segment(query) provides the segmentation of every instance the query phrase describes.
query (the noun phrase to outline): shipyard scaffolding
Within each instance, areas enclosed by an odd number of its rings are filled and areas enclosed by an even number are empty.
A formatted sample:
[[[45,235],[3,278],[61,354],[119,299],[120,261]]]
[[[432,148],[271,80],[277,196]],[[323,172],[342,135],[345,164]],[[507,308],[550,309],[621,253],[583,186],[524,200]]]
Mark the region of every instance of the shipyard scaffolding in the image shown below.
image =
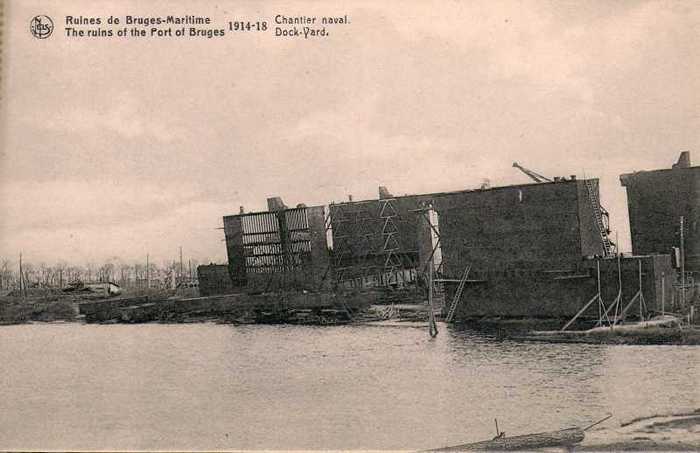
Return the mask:
[[[634,294],[623,307],[623,296],[624,292],[622,256],[616,255],[616,281],[607,281],[608,285],[612,287],[617,283],[617,293],[613,301],[607,306],[603,299],[601,272],[601,259],[595,261],[597,293],[560,329],[561,333],[570,327],[583,315],[595,307],[597,311],[597,320],[594,327],[609,327],[613,329],[616,325],[624,323],[632,307],[638,305],[638,313],[637,318],[640,322],[650,319],[652,312],[665,314],[663,306],[655,305],[653,311],[644,297],[645,284],[652,294],[661,291],[661,300],[665,298],[666,291],[663,277],[665,270],[658,271],[664,264],[659,257],[628,257],[624,259],[632,268],[627,270],[636,272],[636,278],[627,280],[637,281],[634,287]],[[643,270],[643,261],[646,261],[647,271]],[[632,288],[627,283],[627,292]],[[661,288],[656,287],[661,281]],[[648,281],[644,282],[645,274]],[[657,278],[660,273],[661,279]],[[615,267],[607,265],[612,269]]]
[[[600,259],[604,282],[600,299],[610,301],[616,298],[619,284],[614,284],[615,294],[607,294],[612,286],[605,282],[608,269],[614,264],[614,246],[610,239],[606,212],[600,205],[598,180],[578,179],[574,176],[543,180],[541,175],[535,175],[535,183],[422,194],[395,196],[381,186],[377,199],[339,202],[324,206],[288,208],[279,201],[268,205],[269,211],[224,217],[224,225],[229,261],[228,266],[234,290],[269,291],[280,289],[327,290],[361,290],[378,303],[424,303],[427,289],[434,309],[440,309],[447,319],[463,320],[484,317],[549,317],[569,319],[594,295],[595,261]],[[656,293],[645,290],[644,296],[654,300]],[[634,294],[631,288],[624,294]]]
[[[430,313],[431,329],[432,335],[435,316],[443,316],[446,322],[453,321],[457,308],[461,301],[463,292],[472,266],[468,264],[460,280],[449,278],[445,275],[442,256],[442,247],[438,213],[435,209],[432,202],[422,202],[420,208],[415,210],[422,218],[421,227],[419,237],[420,274],[423,278],[428,288],[428,301]],[[457,289],[448,307],[445,291],[445,284],[459,282]]]
[[[334,203],[330,204],[326,224],[332,237],[332,251],[335,282],[337,286],[347,288],[385,287],[402,288],[414,285],[416,281],[416,268],[417,253],[404,236],[401,225],[407,223],[412,225],[414,220],[406,221],[397,205],[397,199],[389,195],[385,188],[380,188],[381,199],[356,202]]]
[[[326,283],[327,270],[330,266],[324,228],[324,210],[322,206],[308,207],[301,205],[295,208],[288,208],[277,198],[268,199],[269,212],[244,213],[223,218],[229,261],[229,273],[234,286],[243,288],[252,292],[263,292],[275,290],[318,290]]]

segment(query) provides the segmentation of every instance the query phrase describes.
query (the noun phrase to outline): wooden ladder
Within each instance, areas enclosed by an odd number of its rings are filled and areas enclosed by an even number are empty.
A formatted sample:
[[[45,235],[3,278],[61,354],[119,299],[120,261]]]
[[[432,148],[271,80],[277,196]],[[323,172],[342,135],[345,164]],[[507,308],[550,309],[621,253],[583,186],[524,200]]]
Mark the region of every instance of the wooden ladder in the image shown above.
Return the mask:
[[[599,232],[604,249],[604,256],[613,256],[613,246],[610,240],[604,223],[602,218],[602,214],[600,202],[598,198],[595,194],[595,189],[592,180],[586,179],[586,184],[588,195],[594,215],[597,228]]]
[[[458,305],[461,299],[462,294],[468,278],[468,276],[472,265],[468,265],[465,269],[465,271],[460,281],[457,289],[451,304],[446,318],[445,319],[446,322],[450,322],[452,321]]]

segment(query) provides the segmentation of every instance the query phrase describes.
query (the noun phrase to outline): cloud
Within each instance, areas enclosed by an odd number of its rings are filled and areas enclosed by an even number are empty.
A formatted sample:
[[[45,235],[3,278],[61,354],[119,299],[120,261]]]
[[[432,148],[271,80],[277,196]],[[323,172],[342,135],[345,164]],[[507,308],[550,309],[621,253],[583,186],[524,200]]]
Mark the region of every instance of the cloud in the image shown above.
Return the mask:
[[[255,15],[348,13],[352,22],[324,41],[286,40],[250,35],[204,41],[70,41],[60,36],[41,46],[27,34],[24,22],[38,3],[21,3],[10,12],[6,85],[9,93],[0,181],[1,254],[33,243],[42,249],[88,256],[138,255],[159,240],[164,254],[187,238],[207,256],[222,249],[218,235],[191,235],[187,229],[219,224],[221,216],[245,206],[247,210],[265,209],[265,197],[279,194],[289,203],[319,204],[353,195],[356,199],[376,196],[377,184],[388,185],[396,194],[472,188],[488,177],[494,185],[526,181],[509,165],[516,160],[547,175],[584,174],[603,177],[603,196],[618,225],[626,214],[624,192],[615,178],[623,171],[670,166],[678,149],[697,149],[699,77],[696,26],[700,19],[691,2],[488,2],[439,2],[320,4],[298,2],[197,4],[197,10],[215,17],[237,13]],[[113,3],[113,14],[151,14],[170,6],[165,3]],[[71,13],[104,14],[95,4],[74,4]],[[69,14],[57,2],[49,14]]]
[[[101,135],[112,132],[126,139],[152,139],[167,144],[181,137],[183,133],[175,123],[166,121],[163,116],[150,115],[146,105],[138,101],[137,97],[130,93],[122,92],[103,105],[90,108],[83,106],[68,104],[52,114],[43,125],[47,130],[60,134],[88,134]]]
[[[123,185],[101,180],[97,191],[93,182],[77,181],[59,181],[36,183],[17,183],[3,187],[2,195],[6,201],[4,208],[6,214],[0,223],[10,230],[28,229],[43,230],[77,228],[87,225],[102,226],[137,222],[149,217],[157,217],[177,208],[178,203],[189,197],[184,194],[174,193],[160,190],[156,185]],[[31,201],[31,205],[27,206],[27,201]]]

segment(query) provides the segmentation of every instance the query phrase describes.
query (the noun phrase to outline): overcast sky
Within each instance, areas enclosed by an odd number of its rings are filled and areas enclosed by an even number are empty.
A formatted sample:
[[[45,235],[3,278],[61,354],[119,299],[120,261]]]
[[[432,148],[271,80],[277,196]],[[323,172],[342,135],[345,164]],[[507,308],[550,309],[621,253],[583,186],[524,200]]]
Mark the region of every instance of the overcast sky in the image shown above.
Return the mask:
[[[21,249],[29,261],[97,262],[117,255],[126,260],[143,260],[147,252],[157,261],[175,258],[181,244],[187,257],[225,262],[221,217],[239,210],[264,210],[267,196],[279,195],[290,205],[376,197],[379,184],[398,194],[474,188],[487,178],[493,186],[530,182],[510,165],[515,161],[548,176],[575,174],[601,178],[603,203],[608,207],[624,248],[629,249],[626,198],[618,178],[621,172],[670,167],[681,150],[691,150],[695,163],[700,162],[700,3],[695,1],[465,2],[384,1],[358,2],[172,2],[36,1],[6,2],[3,66],[4,114],[0,163],[0,256],[16,257]],[[352,24],[333,28],[331,36],[317,40],[284,40],[267,34],[241,33],[216,39],[176,40],[67,39],[62,29],[65,15],[104,16],[112,15],[209,15],[218,26],[233,18],[270,20],[274,15],[349,15]],[[31,36],[28,23],[35,14],[51,15],[57,25],[53,36],[41,41]]]

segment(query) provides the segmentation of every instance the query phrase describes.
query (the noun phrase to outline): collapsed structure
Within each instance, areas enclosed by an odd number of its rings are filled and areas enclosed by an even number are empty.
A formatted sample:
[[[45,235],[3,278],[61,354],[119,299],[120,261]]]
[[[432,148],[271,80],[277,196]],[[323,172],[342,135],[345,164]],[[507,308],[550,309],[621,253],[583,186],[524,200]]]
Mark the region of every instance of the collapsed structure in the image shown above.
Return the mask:
[[[325,226],[324,206],[307,207],[301,204],[295,208],[287,208],[279,197],[268,199],[268,212],[243,213],[224,217],[224,229],[228,258],[228,269],[233,286],[255,292],[277,290],[317,290],[329,283],[331,270]]]
[[[687,234],[688,269],[697,269],[698,245],[697,225],[700,194],[700,167],[690,167],[688,155],[672,170],[638,173],[620,177],[628,190],[634,256],[618,256],[615,244],[610,240],[607,213],[600,205],[598,179],[556,178],[551,180],[514,164],[536,182],[530,184],[394,197],[386,188],[380,186],[378,199],[335,203],[325,206],[287,208],[279,198],[268,198],[268,211],[224,216],[224,229],[228,258],[227,267],[200,267],[200,290],[215,292],[324,291],[372,288],[411,288],[422,295],[429,269],[434,276],[435,290],[449,301],[451,314],[460,319],[479,317],[570,317],[589,306],[595,312],[594,300],[639,297],[646,310],[657,310],[665,303],[672,303],[674,286],[677,280],[669,250],[678,244],[671,227],[677,214],[684,213],[692,233]],[[652,188],[660,183],[656,178],[671,178],[670,193],[662,196],[682,200],[681,207],[671,208],[673,201],[662,199]],[[225,284],[207,284],[207,280],[226,269],[229,278]]]

